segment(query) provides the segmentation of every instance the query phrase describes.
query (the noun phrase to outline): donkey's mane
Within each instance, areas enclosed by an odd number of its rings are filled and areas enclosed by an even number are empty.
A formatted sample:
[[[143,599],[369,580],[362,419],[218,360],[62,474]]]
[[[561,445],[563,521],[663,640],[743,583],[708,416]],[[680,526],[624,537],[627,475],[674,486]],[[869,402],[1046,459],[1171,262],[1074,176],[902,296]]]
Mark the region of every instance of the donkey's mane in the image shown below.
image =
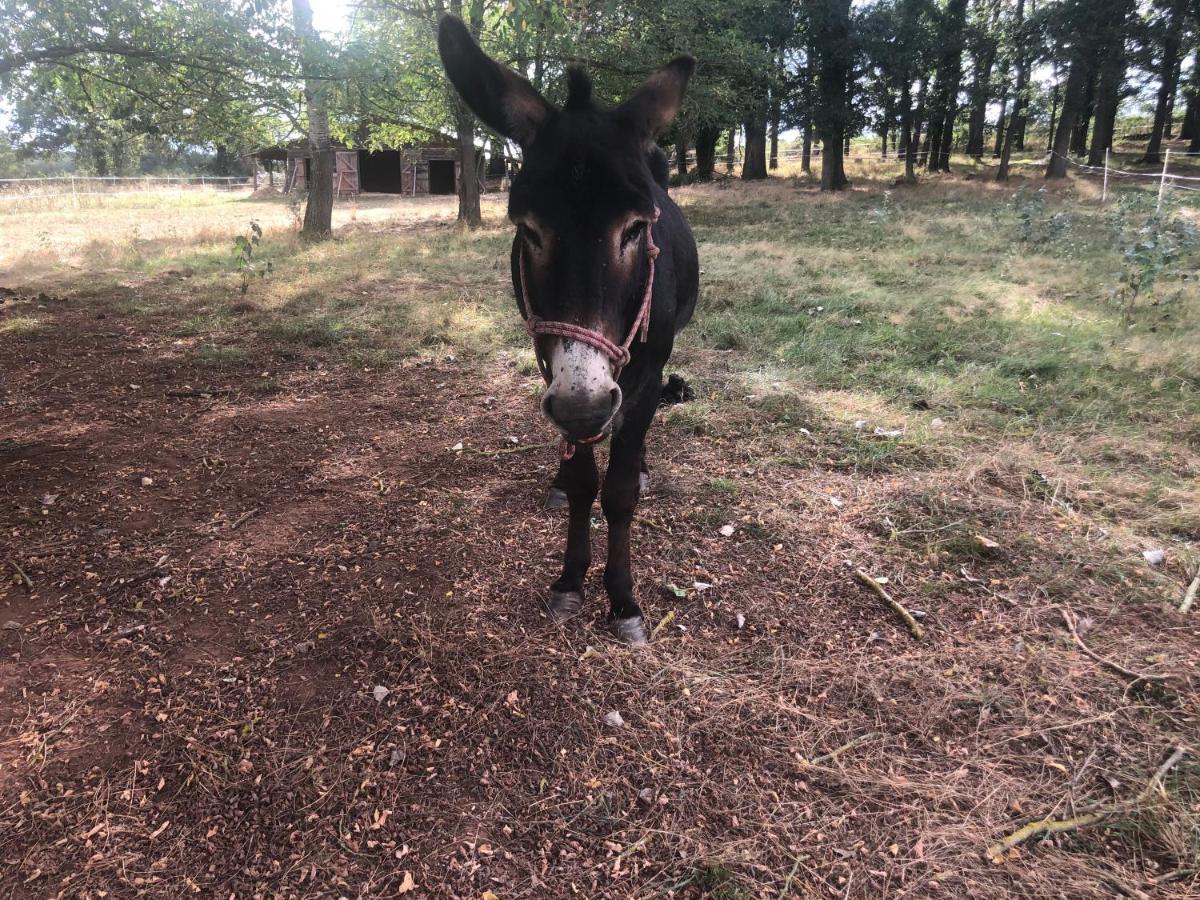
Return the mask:
[[[565,109],[573,111],[584,110],[592,105],[592,82],[591,78],[584,69],[578,66],[572,66],[567,69],[568,87],[568,94]]]

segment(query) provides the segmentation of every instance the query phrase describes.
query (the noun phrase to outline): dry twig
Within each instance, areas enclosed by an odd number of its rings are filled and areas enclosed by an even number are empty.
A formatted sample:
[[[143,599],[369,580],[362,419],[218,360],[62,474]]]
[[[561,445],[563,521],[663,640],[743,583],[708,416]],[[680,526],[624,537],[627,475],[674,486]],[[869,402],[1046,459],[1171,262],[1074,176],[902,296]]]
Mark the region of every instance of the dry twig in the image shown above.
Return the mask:
[[[881,732],[874,731],[865,733],[830,751],[805,761],[809,765],[822,765],[835,759],[842,754],[858,747],[870,741],[883,736]]]
[[[1185,747],[1177,746],[1163,764],[1157,769],[1141,792],[1134,799],[1114,804],[1106,808],[1091,807],[1088,811],[1067,819],[1042,818],[1026,824],[1001,840],[989,846],[985,852],[992,863],[1004,862],[1006,852],[1039,833],[1050,835],[1074,830],[1094,824],[1146,801],[1170,771],[1188,753]]]
[[[1178,610],[1181,614],[1189,612],[1197,597],[1200,592],[1200,570],[1198,570],[1196,575],[1190,584],[1186,592],[1183,600]]]
[[[905,607],[891,597],[881,584],[861,569],[855,567],[854,574],[859,580],[870,588],[886,603],[890,606],[905,623],[915,639],[919,640],[923,638],[924,630],[922,626]]]
[[[655,626],[651,633],[651,639],[656,638],[659,633],[675,618],[675,610],[670,610]]]
[[[235,530],[242,525],[246,521],[260,511],[261,507],[256,507],[244,513],[235,520],[229,526],[230,530]]]
[[[30,592],[34,589],[34,584],[32,580],[17,562],[11,559],[7,559],[8,564],[14,569]]]
[[[1086,645],[1077,632],[1073,614],[1069,609],[1064,608],[1060,610],[1063,619],[1070,633],[1076,644],[1084,653],[1097,662],[1131,679],[1133,683],[1140,681],[1168,681],[1170,676],[1138,673],[1100,655]]]

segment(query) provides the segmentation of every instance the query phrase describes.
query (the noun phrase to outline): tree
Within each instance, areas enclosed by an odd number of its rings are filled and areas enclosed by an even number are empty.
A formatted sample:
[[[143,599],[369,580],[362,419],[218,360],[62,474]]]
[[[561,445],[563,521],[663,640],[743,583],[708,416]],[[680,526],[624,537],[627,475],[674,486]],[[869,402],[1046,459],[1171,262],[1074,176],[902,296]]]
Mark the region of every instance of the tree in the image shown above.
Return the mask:
[[[822,142],[822,164],[821,189],[825,191],[841,190],[849,185],[844,168],[844,144],[853,116],[851,91],[855,57],[857,49],[851,29],[850,0],[805,0],[804,8],[807,16],[807,29],[812,50],[815,87],[815,101],[812,113],[813,124]]]
[[[984,130],[988,103],[992,94],[992,75],[999,47],[999,31],[998,26],[1002,9],[1000,0],[976,0],[969,23],[967,41],[973,61],[973,75],[970,93],[970,114],[966,152],[977,159],[982,158],[984,151]]]
[[[308,194],[301,235],[313,241],[329,237],[332,229],[333,185],[335,157],[331,142],[327,99],[328,87],[320,78],[323,45],[313,25],[310,0],[292,0],[294,24],[300,51],[300,64],[308,123],[307,138],[312,165],[306,183]]]
[[[953,131],[962,76],[962,57],[964,47],[967,0],[948,0],[942,14],[938,40],[941,52],[935,76],[929,128],[929,154],[927,165],[929,171],[950,171],[949,163],[953,141]]]
[[[1012,112],[1001,150],[999,167],[996,177],[997,181],[1003,182],[1008,180],[1011,154],[1018,138],[1024,129],[1026,112],[1028,101],[1027,93],[1030,67],[1032,62],[1028,49],[1030,42],[1025,13],[1025,0],[1017,0],[1015,16],[1009,34],[1015,57],[1017,70]]]
[[[1179,69],[1182,33],[1188,9],[1188,0],[1161,0],[1157,12],[1158,38],[1161,51],[1158,69],[1159,82],[1152,131],[1143,162],[1151,164],[1161,163],[1162,140],[1168,131],[1168,120]]]

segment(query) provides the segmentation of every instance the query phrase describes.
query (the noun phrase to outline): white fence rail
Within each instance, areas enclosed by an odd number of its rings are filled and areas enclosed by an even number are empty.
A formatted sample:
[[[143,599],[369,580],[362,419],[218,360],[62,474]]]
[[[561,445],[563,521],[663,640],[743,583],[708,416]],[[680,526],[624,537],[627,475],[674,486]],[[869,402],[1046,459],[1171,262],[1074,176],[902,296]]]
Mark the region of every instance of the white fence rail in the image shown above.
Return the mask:
[[[254,186],[248,177],[228,176],[184,175],[180,176],[53,176],[30,178],[0,178],[0,203],[69,198],[97,197],[177,191],[231,191],[248,190]]]

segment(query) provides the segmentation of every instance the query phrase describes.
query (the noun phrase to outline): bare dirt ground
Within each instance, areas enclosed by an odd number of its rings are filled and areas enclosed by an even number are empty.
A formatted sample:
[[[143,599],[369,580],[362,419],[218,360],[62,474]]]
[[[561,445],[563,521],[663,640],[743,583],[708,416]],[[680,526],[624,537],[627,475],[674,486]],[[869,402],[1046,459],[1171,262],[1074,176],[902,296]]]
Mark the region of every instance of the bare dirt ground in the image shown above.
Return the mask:
[[[752,421],[697,435],[658,423],[649,443],[654,482],[635,529],[638,586],[652,623],[663,623],[650,650],[630,651],[608,640],[597,571],[585,620],[560,630],[543,617],[539,599],[557,572],[563,521],[538,507],[556,461],[524,375],[505,353],[487,362],[414,357],[382,372],[350,367],[335,349],[284,350],[263,340],[221,370],[203,365],[169,329],[171,276],[154,282],[165,311],[154,317],[124,312],[120,292],[7,298],[0,315],[36,314],[50,328],[4,335],[0,397],[0,883],[6,896],[905,897],[1195,897],[1199,790],[1193,756],[1152,777],[1177,747],[1192,748],[1197,732],[1200,628],[1137,585],[1149,573],[1095,565],[1101,535],[1006,458],[972,458],[954,466],[862,471],[846,464],[836,435],[777,433]],[[1100,823],[988,856],[986,848],[1031,819],[1085,815],[1095,805],[1112,813]],[[845,564],[888,575],[887,591],[924,617],[920,643]],[[1069,607],[1090,650],[1150,678],[1134,680],[1082,652],[1063,624]],[[929,554],[929,532],[966,522],[967,546]]]

